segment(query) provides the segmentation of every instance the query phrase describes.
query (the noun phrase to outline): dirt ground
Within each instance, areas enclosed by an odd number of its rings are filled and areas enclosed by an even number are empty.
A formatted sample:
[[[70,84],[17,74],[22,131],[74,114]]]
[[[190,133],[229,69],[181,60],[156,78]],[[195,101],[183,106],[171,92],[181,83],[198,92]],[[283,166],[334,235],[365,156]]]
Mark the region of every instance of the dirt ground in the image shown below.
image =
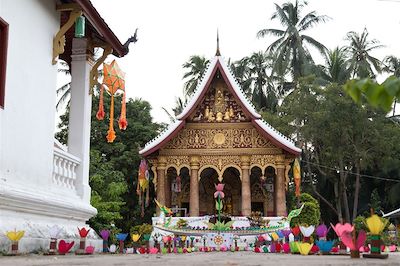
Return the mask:
[[[299,265],[303,266],[320,265],[400,265],[400,253],[391,253],[388,259],[383,260],[377,259],[352,259],[348,256],[330,255],[314,255],[306,256],[286,254],[267,254],[247,252],[215,252],[211,253],[172,254],[160,255],[139,255],[135,254],[113,255],[101,255],[79,256],[75,255],[57,256],[29,255],[23,255],[14,257],[0,256],[0,266],[25,266],[69,265],[111,265],[115,266],[132,265],[157,265],[161,266],[172,265],[176,266],[217,265]]]

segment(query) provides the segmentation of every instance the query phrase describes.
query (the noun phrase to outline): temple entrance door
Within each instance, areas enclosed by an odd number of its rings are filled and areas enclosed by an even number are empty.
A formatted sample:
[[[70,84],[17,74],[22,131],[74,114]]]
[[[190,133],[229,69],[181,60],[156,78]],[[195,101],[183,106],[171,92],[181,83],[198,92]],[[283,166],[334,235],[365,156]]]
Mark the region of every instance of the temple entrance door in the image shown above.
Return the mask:
[[[224,171],[222,183],[225,183],[224,190],[225,197],[224,202],[223,213],[230,215],[239,216],[241,212],[241,186],[240,173],[237,169],[233,167],[229,167]]]
[[[216,190],[214,185],[219,183],[218,178],[218,174],[216,170],[212,168],[207,168],[202,170],[200,174],[199,189],[199,216],[208,215],[212,215],[216,214],[215,210],[215,206],[214,193]]]

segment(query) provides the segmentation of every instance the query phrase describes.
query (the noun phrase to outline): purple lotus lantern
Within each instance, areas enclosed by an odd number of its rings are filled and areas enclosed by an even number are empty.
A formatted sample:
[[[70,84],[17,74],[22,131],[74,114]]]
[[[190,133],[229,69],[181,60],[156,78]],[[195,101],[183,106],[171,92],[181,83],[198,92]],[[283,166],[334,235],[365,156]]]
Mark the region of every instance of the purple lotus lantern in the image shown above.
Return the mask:
[[[330,229],[330,226],[329,228],[324,224],[319,225],[316,229],[316,234],[319,238],[321,240],[326,240],[326,237]]]
[[[109,251],[108,246],[108,240],[110,235],[110,231],[104,229],[100,231],[100,234],[103,240],[103,252],[105,253]]]

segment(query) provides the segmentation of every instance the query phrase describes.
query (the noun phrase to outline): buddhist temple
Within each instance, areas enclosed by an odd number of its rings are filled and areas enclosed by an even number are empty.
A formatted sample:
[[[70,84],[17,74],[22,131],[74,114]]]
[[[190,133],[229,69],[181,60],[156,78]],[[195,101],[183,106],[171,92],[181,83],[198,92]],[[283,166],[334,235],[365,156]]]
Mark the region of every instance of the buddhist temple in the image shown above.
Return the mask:
[[[162,204],[182,211],[180,216],[188,216],[192,217],[215,214],[214,184],[225,183],[224,213],[235,216],[248,216],[253,211],[259,211],[265,216],[287,216],[286,203],[286,191],[288,183],[288,173],[292,162],[302,151],[289,139],[283,135],[266,122],[247,99],[233,75],[221,56],[218,48],[216,55],[211,61],[194,95],[177,119],[175,123],[153,140],[148,143],[139,153],[150,162],[153,174],[157,200]]]

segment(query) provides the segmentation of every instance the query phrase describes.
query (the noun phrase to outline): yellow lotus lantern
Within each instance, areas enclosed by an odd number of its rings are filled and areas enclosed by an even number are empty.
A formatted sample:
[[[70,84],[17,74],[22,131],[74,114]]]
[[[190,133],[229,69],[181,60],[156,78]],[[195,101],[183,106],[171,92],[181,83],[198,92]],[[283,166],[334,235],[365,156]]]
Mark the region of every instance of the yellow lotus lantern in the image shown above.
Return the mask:
[[[8,237],[11,242],[12,240],[11,248],[11,252],[14,256],[15,255],[18,253],[18,242],[24,235],[25,231],[19,231],[13,230],[15,231],[10,231],[6,232],[6,236]]]
[[[311,249],[313,245],[314,244],[306,243],[302,243],[296,242],[298,249],[301,255],[308,255],[311,250]]]
[[[383,222],[381,218],[378,215],[374,214],[367,218],[366,220],[366,224],[371,234],[376,235],[380,235],[382,231],[383,231],[387,223],[387,221],[385,222]]]
[[[16,242],[20,240],[24,235],[25,231],[17,231],[16,230],[12,231],[6,232],[6,235],[11,241]]]
[[[133,242],[136,242],[140,239],[141,235],[139,234],[131,234],[131,238]]]

